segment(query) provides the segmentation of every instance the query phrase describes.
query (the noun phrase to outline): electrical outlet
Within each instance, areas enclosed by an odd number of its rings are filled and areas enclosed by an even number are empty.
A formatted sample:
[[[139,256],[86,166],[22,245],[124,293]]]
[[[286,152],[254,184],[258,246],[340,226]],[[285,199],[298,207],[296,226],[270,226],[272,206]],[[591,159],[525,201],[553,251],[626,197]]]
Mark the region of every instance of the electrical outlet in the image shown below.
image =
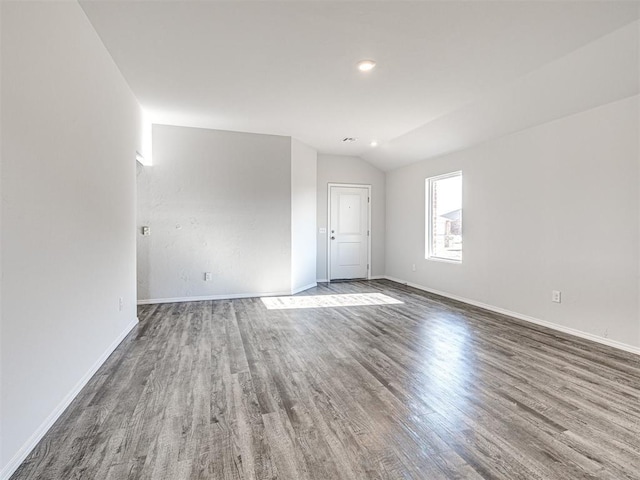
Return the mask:
[[[148,226],[142,226],[141,230],[141,234],[144,236],[149,236],[150,234],[150,227]]]
[[[204,276],[204,280],[206,281],[210,281],[212,280],[212,276],[211,272],[205,272]]]
[[[415,272],[416,270],[416,266],[414,263],[412,266],[412,271]]]
[[[124,304],[123,297],[119,297],[119,311],[122,311],[124,306]]]
[[[561,292],[556,290],[555,290],[553,291],[552,292],[552,302],[559,303],[561,303]]]

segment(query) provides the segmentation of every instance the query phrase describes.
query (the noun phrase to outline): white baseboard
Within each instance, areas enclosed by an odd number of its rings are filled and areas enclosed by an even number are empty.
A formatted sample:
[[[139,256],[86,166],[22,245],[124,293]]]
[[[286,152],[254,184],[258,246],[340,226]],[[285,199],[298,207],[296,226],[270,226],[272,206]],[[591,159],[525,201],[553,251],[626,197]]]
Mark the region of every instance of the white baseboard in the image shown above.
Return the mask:
[[[375,280],[384,279],[389,278],[383,275],[379,275],[375,276],[372,276],[367,279],[369,280]],[[319,283],[326,283],[330,281],[327,279],[317,279],[316,282]]]
[[[384,276],[388,280],[402,284],[424,291],[448,298],[465,303],[531,323],[542,326],[571,335],[585,339],[628,352],[640,355],[640,347],[637,347],[565,326],[519,313],[470,299],[445,292],[437,290],[389,276]]]
[[[317,283],[315,282],[312,283],[298,288],[292,290],[291,295],[294,295],[301,292],[317,286]]]
[[[137,301],[137,305],[159,304],[166,303],[178,303],[199,301],[218,300],[249,298],[255,298],[273,296],[286,296],[291,295],[291,291],[284,291],[280,292],[254,293],[226,294],[202,296],[181,297],[150,299],[141,299]]]
[[[0,480],[8,480],[51,427],[108,358],[129,333],[138,323],[138,318],[135,318],[131,323],[127,325],[114,341],[96,361],[71,390],[37,429],[18,451],[0,471]]]

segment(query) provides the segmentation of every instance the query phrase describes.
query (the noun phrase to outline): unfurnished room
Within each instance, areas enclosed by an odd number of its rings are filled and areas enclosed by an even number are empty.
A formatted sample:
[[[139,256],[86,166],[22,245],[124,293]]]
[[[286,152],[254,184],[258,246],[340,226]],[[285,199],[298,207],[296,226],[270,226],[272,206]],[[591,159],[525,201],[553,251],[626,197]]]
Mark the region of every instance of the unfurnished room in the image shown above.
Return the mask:
[[[223,480],[640,479],[640,2],[559,0],[373,1],[0,0],[0,480]]]

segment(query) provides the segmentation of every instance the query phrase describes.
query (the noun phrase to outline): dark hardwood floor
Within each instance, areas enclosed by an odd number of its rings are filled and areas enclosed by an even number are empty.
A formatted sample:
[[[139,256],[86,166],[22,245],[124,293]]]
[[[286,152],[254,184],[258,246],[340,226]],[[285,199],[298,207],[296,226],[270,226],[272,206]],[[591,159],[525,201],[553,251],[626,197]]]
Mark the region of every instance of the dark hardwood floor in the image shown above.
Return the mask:
[[[17,479],[426,479],[640,479],[640,357],[385,281],[322,284],[302,295],[380,292],[405,303],[394,305],[282,310],[267,310],[259,298],[144,306],[139,309],[140,324],[108,360],[12,478]]]

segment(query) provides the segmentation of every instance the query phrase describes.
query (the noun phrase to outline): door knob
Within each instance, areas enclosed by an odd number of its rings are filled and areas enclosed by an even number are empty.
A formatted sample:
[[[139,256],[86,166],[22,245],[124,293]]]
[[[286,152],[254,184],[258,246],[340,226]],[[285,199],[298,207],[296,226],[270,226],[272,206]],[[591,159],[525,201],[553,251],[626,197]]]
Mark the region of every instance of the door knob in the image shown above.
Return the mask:
[[[335,236],[331,236],[331,240],[335,240]]]

